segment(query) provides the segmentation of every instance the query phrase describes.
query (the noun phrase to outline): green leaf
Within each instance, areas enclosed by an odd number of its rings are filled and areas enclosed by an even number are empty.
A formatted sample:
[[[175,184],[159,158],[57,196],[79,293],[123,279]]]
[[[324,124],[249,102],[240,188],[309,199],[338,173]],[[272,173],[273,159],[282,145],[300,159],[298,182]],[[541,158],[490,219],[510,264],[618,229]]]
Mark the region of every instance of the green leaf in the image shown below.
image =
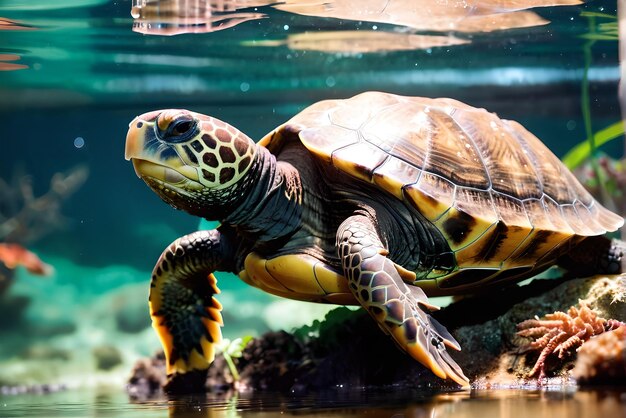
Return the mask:
[[[571,170],[575,169],[591,156],[590,138],[573,147],[562,159],[563,163]],[[621,120],[594,134],[594,138],[596,146],[597,147],[601,146],[610,141],[624,135],[624,125]]]
[[[605,13],[586,11],[582,11],[579,16],[588,17],[595,17],[611,19],[617,19],[616,15],[609,14]]]
[[[586,34],[580,35],[580,38],[597,41],[617,41],[618,37],[617,36],[602,34],[597,34],[599,33],[594,34],[588,33],[590,34]]]

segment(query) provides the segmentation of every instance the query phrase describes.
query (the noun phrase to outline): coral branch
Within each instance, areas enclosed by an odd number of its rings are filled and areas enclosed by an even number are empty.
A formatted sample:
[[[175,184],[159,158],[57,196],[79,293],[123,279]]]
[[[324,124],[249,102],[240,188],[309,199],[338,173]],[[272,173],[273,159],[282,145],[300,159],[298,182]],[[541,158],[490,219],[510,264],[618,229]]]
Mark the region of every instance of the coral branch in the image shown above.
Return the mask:
[[[40,197],[35,197],[32,186],[31,177],[22,175],[15,175],[11,184],[0,178],[0,242],[26,243],[35,241],[47,233],[65,223],[60,213],[60,202],[71,194],[84,183],[88,175],[88,169],[84,167],[78,167],[66,174],[58,173],[52,177],[49,191]]]
[[[540,382],[545,375],[547,358],[553,353],[557,354],[558,360],[565,360],[574,353],[577,348],[592,337],[617,328],[623,325],[620,321],[603,319],[583,301],[579,301],[580,309],[574,306],[570,307],[567,313],[557,311],[540,319],[532,319],[524,321],[518,324],[518,336],[528,337],[534,340],[518,349],[519,354],[531,351],[541,351],[529,375],[533,376],[539,373]]]

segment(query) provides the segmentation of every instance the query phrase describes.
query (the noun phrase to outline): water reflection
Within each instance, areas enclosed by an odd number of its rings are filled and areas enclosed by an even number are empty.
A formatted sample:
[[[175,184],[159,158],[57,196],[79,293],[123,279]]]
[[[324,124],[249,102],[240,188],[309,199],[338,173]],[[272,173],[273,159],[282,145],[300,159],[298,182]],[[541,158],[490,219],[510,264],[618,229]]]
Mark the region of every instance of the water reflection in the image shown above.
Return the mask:
[[[12,53],[3,53],[0,49],[0,71],[11,71],[23,69],[27,69],[29,66],[14,62],[22,59],[19,55]],[[0,31],[24,31],[35,30],[35,27],[6,18],[0,17]]]
[[[423,0],[419,1],[409,0],[323,0],[314,1],[300,0],[286,0],[273,7],[280,10],[303,15],[373,22],[404,26],[420,31],[490,32],[498,30],[536,26],[549,23],[534,12],[524,11],[533,7],[571,5],[581,4],[581,0]]]
[[[325,31],[314,31],[287,35],[284,40],[266,40],[255,43],[263,46],[286,45],[291,49],[357,53],[423,49],[439,46],[459,45],[470,42],[449,36],[418,35],[414,32],[430,31],[445,32],[482,33],[515,28],[522,28],[544,25],[550,22],[526,8],[582,4],[580,0],[422,0],[418,2],[411,0],[296,0],[270,1],[238,0],[133,0],[131,14],[134,18],[133,31],[154,35],[175,35],[183,33],[203,33],[228,29],[247,21],[264,18],[265,14],[257,12],[258,7],[269,6],[284,12],[320,18],[329,18],[374,23],[367,30]],[[383,28],[377,31],[377,24],[395,25],[404,28],[400,31]],[[254,8],[254,11],[239,11]]]
[[[306,50],[333,53],[353,54],[375,52],[412,50],[427,49],[435,47],[449,46],[466,44],[471,41],[451,36],[422,35],[407,33],[375,31],[331,31],[307,32],[288,35],[285,41],[257,41],[249,44],[260,46],[269,46],[286,45],[293,50]]]
[[[579,391],[573,388],[557,390],[482,390],[433,395],[428,392],[409,393],[402,391],[387,392],[383,391],[358,391],[335,392],[306,396],[289,396],[273,394],[220,397],[216,395],[174,398],[166,402],[170,418],[211,417],[247,417],[302,416],[336,417],[355,416],[382,417],[448,417],[469,418],[497,416],[503,418],[523,417],[544,418],[564,418],[594,416],[626,416],[626,390]],[[150,408],[165,405],[161,402],[138,404]]]
[[[164,35],[168,36],[186,33],[207,33],[227,29],[248,21],[264,18],[265,14],[253,12],[235,12],[239,9],[268,5],[271,1],[235,0],[133,0],[131,14],[134,18],[133,31],[150,35]]]
[[[0,396],[0,417],[117,417],[121,416],[187,418],[225,418],[248,417],[260,418],[293,416],[308,417],[345,417],[352,416],[375,417],[434,417],[479,418],[483,417],[522,418],[626,417],[626,386],[592,390],[581,390],[575,387],[558,386],[534,390],[517,389],[477,390],[438,394],[428,390],[378,389],[331,390],[327,392],[294,395],[258,392],[235,395],[231,393],[175,397],[129,402],[126,394],[117,389],[83,390],[70,390],[42,395],[27,394],[12,396]]]

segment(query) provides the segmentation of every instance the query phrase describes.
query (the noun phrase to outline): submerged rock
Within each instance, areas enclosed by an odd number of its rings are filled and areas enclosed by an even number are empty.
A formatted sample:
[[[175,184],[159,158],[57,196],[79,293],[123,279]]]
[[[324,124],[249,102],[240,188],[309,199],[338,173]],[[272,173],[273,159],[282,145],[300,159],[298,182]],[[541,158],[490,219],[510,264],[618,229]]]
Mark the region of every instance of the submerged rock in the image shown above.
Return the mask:
[[[127,393],[134,399],[148,399],[159,396],[163,393],[162,389],[166,382],[165,359],[163,352],[159,352],[152,357],[138,360],[133,368],[131,375],[126,387]]]
[[[327,315],[325,320],[300,328],[292,333],[271,332],[253,340],[243,351],[243,357],[235,359],[240,380],[234,379],[223,356],[219,354],[205,375],[180,375],[170,380],[167,389],[174,392],[204,391],[221,392],[232,389],[240,391],[265,390],[288,392],[351,387],[387,387],[413,389],[433,389],[448,390],[458,388],[453,382],[443,381],[427,369],[396,348],[390,339],[384,337],[365,311],[351,311],[345,308],[338,308]],[[524,386],[537,381],[528,377],[536,358],[520,356],[518,348],[524,344],[524,339],[517,334],[517,324],[527,319],[561,310],[566,311],[581,300],[606,318],[626,321],[626,305],[623,301],[626,276],[602,276],[585,279],[563,280],[536,280],[525,286],[498,290],[478,297],[463,299],[436,313],[437,319],[446,324],[463,348],[461,352],[452,354],[476,387]],[[141,381],[142,376],[156,374],[152,382],[165,382],[164,365],[144,360],[136,369],[136,374],[130,381]],[[573,382],[571,373],[572,361],[565,361],[548,368],[548,376],[556,376],[549,383],[566,385]],[[145,369],[147,364],[153,365],[149,373]]]
[[[528,340],[517,334],[517,324],[532,318],[546,315],[558,311],[567,311],[573,306],[578,306],[579,301],[594,310],[599,316],[616,321],[626,321],[626,305],[623,301],[626,279],[625,275],[618,276],[598,276],[590,278],[557,281],[537,280],[524,288],[519,289],[515,297],[521,294],[529,297],[515,304],[504,314],[480,324],[459,327],[453,333],[463,348],[462,352],[455,357],[464,368],[476,386],[524,386],[537,381],[529,376],[537,359],[538,353],[531,353],[527,356],[520,353],[519,348],[527,344]],[[570,384],[573,380],[571,370],[575,357],[550,364],[546,374],[559,379],[550,381],[550,384]],[[559,283],[556,287],[545,291],[541,291],[545,285]],[[481,303],[479,299],[472,303]],[[464,315],[472,315],[469,311]],[[487,305],[489,300],[483,300]]]
[[[97,369],[102,370],[110,370],[122,363],[122,355],[120,351],[115,347],[110,345],[103,345],[101,346],[95,347],[92,351],[94,357],[95,357]]]

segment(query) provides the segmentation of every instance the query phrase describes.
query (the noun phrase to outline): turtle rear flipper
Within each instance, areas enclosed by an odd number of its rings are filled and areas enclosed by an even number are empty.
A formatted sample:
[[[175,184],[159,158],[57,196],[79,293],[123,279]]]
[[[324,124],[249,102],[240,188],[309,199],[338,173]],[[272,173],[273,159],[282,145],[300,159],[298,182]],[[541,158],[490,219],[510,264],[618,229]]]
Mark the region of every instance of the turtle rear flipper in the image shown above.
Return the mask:
[[[558,265],[580,277],[589,276],[600,274],[618,274],[626,272],[626,242],[615,239],[611,239],[605,236],[592,236],[585,239],[558,259]]]
[[[223,323],[221,313],[222,306],[214,297],[219,291],[213,272],[216,263],[220,234],[216,231],[200,231],[177,239],[163,252],[153,271],[149,303],[153,326],[158,334],[165,352],[167,372],[168,376],[185,373],[195,370],[206,370],[214,358],[215,351],[214,345],[221,340],[221,327]]]
[[[444,327],[422,309],[431,307],[423,291],[409,288],[402,279],[393,262],[386,257],[386,251],[383,247],[372,221],[366,215],[353,215],[340,226],[337,238],[338,250],[342,261],[344,272],[350,283],[350,289],[356,298],[378,323],[384,332],[391,335],[397,344],[412,357],[431,369],[433,373],[444,379],[450,379],[466,388],[470,382],[459,366],[446,351],[446,346],[459,350],[459,344]]]

